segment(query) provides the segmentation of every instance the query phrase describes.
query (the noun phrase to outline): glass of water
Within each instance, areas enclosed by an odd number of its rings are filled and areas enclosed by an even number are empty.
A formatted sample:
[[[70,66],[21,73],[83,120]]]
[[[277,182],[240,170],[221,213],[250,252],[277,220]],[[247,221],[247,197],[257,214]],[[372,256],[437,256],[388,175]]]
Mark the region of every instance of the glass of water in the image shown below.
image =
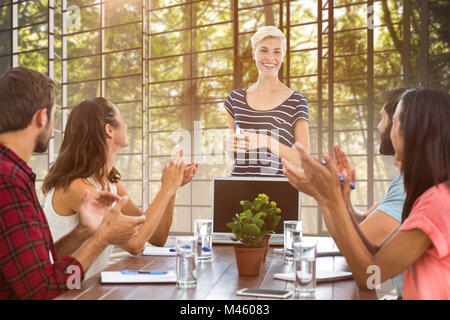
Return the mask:
[[[294,262],[295,284],[295,295],[302,297],[312,297],[315,295],[316,281],[316,268],[317,246],[317,241],[308,239],[303,241],[294,243]]]
[[[212,261],[212,225],[213,221],[206,219],[196,219],[194,222],[194,236],[197,240],[197,261],[202,262],[208,262]]]
[[[192,288],[196,286],[197,280],[196,260],[195,258],[196,254],[197,238],[195,237],[176,237],[176,262],[177,286],[180,288]]]
[[[293,244],[302,240],[302,221],[284,221],[284,247],[285,263],[289,263],[293,261],[294,251]]]

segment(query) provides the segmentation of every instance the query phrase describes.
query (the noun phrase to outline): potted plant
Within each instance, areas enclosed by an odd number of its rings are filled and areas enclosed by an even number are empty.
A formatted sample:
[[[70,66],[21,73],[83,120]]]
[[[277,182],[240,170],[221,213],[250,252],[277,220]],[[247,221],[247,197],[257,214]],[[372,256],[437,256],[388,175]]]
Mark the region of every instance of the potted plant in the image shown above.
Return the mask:
[[[269,243],[271,236],[274,232],[281,218],[280,214],[282,209],[277,208],[277,204],[273,201],[269,201],[269,197],[265,194],[259,194],[257,198],[254,200],[253,204],[249,202],[244,202],[244,209],[249,208],[254,212],[263,212],[261,217],[264,221],[264,225],[261,227],[266,234],[261,238],[264,242],[266,249],[263,258],[265,262],[267,253],[269,247]]]
[[[270,203],[266,194],[259,194],[253,203],[247,200],[240,201],[243,208],[243,212],[239,214],[235,214],[234,220],[226,225],[231,229],[234,236],[230,239],[242,243],[234,247],[237,262],[238,270],[241,275],[259,275],[261,261],[264,259],[267,251],[266,242],[262,237],[272,234],[281,218],[278,214],[282,211],[276,207],[275,201]]]
[[[268,196],[264,194],[260,194],[259,197],[262,201],[261,206],[259,210],[263,212],[262,218],[265,222],[264,227],[266,234],[263,238],[265,245],[266,249],[264,254],[263,261],[265,261],[267,253],[269,247],[269,243],[271,236],[274,232],[280,221],[281,217],[279,214],[281,213],[281,209],[277,207],[276,202],[272,201],[269,202]]]

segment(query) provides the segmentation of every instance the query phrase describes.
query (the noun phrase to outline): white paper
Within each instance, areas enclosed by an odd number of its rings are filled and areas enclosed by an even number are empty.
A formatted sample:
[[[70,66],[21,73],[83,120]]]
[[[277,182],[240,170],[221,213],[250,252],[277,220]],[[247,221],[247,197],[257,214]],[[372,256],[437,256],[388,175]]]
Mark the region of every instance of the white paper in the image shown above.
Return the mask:
[[[337,249],[325,250],[319,250],[319,247],[317,250],[317,255],[318,257],[331,256],[341,256],[341,254],[339,250]],[[275,254],[284,255],[284,248],[275,248],[274,251]]]
[[[146,246],[144,250],[142,254],[142,255],[153,256],[175,256],[176,254],[176,252],[171,252],[170,249],[174,250],[173,249],[173,248],[162,247]]]
[[[123,274],[119,271],[102,271],[101,274],[101,282],[104,283],[174,283],[177,281],[175,272],[170,271],[165,274],[161,275],[145,274]]]
[[[321,283],[326,282],[336,281],[337,280],[352,279],[353,277],[351,272],[339,271],[317,271],[316,276],[316,281]],[[276,279],[288,281],[294,281],[295,277],[294,273],[276,273],[278,274],[274,274],[274,278]]]

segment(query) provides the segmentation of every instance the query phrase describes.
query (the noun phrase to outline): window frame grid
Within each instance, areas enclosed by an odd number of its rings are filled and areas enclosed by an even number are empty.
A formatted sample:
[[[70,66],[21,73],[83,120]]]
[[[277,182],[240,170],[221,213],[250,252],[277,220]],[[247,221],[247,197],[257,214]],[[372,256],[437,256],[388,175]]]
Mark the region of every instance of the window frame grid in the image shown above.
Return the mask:
[[[331,151],[335,133],[347,131],[335,129],[334,110],[340,107],[352,105],[335,101],[334,86],[338,83],[360,81],[367,81],[367,93],[366,102],[355,103],[354,106],[362,106],[367,109],[366,127],[354,131],[366,132],[367,179],[357,180],[367,183],[367,205],[374,202],[374,183],[387,180],[374,178],[375,155],[374,150],[374,100],[375,80],[394,78],[401,78],[405,86],[412,85],[414,75],[411,69],[411,16],[413,9],[409,0],[403,0],[402,20],[391,24],[403,29],[402,67],[400,73],[386,76],[374,76],[374,58],[377,53],[399,52],[395,49],[374,50],[374,29],[389,26],[385,23],[381,23],[373,28],[362,27],[345,30],[334,30],[335,17],[334,10],[360,5],[369,7],[385,0],[369,0],[348,4],[334,6],[335,0],[317,0],[317,20],[300,23],[290,24],[292,5],[304,0],[282,0],[239,8],[239,0],[230,0],[231,8],[231,20],[197,26],[191,21],[190,27],[154,33],[150,33],[151,13],[160,10],[184,6],[192,8],[193,4],[205,2],[205,0],[191,1],[164,7],[150,8],[150,0],[141,0],[141,16],[139,20],[120,24],[105,25],[105,4],[117,2],[104,0],[78,7],[83,8],[100,6],[99,28],[68,33],[66,28],[64,16],[67,12],[68,0],[47,0],[47,21],[19,26],[19,5],[27,1],[13,0],[6,4],[0,5],[0,8],[10,7],[11,27],[2,31],[11,33],[11,52],[0,57],[10,57],[10,67],[18,67],[19,55],[47,50],[47,74],[54,79],[55,71],[55,12],[58,3],[62,4],[61,24],[62,32],[61,83],[56,81],[62,90],[61,106],[57,106],[62,118],[62,129],[55,128],[55,133],[64,133],[68,111],[74,106],[68,106],[68,85],[91,81],[99,81],[101,95],[105,94],[106,80],[136,77],[142,77],[141,99],[116,102],[121,103],[137,102],[141,104],[142,127],[136,126],[132,128],[142,129],[141,146],[142,153],[131,152],[122,154],[129,156],[141,155],[142,179],[128,179],[124,176],[124,181],[142,181],[142,201],[140,205],[143,209],[147,208],[152,195],[149,183],[155,181],[151,177],[151,159],[168,155],[151,155],[151,134],[164,131],[151,129],[150,110],[182,106],[177,104],[153,107],[150,86],[156,84],[198,80],[226,76],[232,77],[235,89],[240,87],[239,52],[239,36],[250,34],[255,31],[240,32],[239,27],[240,12],[268,6],[279,6],[278,25],[285,32],[287,40],[286,65],[285,75],[280,76],[289,87],[291,80],[317,76],[317,99],[309,101],[317,107],[317,125],[311,127],[316,133],[317,153],[320,159],[324,149]],[[191,77],[169,81],[151,82],[151,65],[160,59],[206,53],[211,53],[223,50],[233,50],[233,73],[193,77],[191,72]],[[189,52],[170,56],[152,57],[151,46],[151,37],[179,31],[191,31],[191,36],[194,29],[225,24],[232,24],[233,46],[208,50],[196,50],[192,46],[192,38]],[[430,55],[428,51],[429,38],[429,0],[422,0],[418,9],[420,22],[419,39],[419,55],[420,67],[418,71],[419,84],[426,86],[430,80],[428,74]],[[105,55],[126,52],[140,49],[142,58],[141,72],[134,74],[106,77]],[[107,29],[141,23],[141,46],[130,48],[105,51],[105,34]],[[335,44],[334,35],[345,32],[367,29],[367,51],[349,54],[334,55]],[[100,78],[81,81],[67,81],[68,75],[67,65],[70,60],[100,56]],[[367,56],[367,77],[356,79],[335,79],[335,59],[356,56]],[[99,31],[100,53],[68,57],[67,36]],[[47,24],[47,47],[20,51],[19,36],[19,29]],[[308,51],[317,53],[317,73],[292,76],[290,71],[291,54]],[[292,28],[307,25],[317,26],[317,46],[313,48],[290,50]],[[51,166],[55,159],[55,135],[52,135],[47,153],[47,166]],[[219,103],[225,99],[216,96],[213,100],[205,102],[196,102],[196,106]],[[328,234],[323,228],[321,217],[318,210],[317,218],[320,235]],[[193,206],[193,192],[191,188],[191,218]],[[328,72],[324,73],[324,62],[328,62]],[[324,145],[324,136],[327,135],[328,149]],[[193,181],[204,182],[208,179],[197,178]],[[211,126],[210,129],[225,129],[219,126]],[[324,45],[325,37],[328,37],[328,46]],[[327,115],[327,123],[324,123],[324,111]],[[192,100],[190,106],[193,113],[194,106]],[[328,90],[325,97],[323,91]],[[324,20],[324,13],[328,13]]]

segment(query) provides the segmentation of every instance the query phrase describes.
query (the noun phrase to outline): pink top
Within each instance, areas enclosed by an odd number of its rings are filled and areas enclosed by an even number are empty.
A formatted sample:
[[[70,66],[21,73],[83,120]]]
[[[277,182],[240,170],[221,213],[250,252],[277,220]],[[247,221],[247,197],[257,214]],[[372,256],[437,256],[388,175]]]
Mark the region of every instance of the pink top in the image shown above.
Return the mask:
[[[435,187],[430,188],[419,197],[414,204],[409,216],[401,226],[399,230],[404,230],[419,229],[426,233],[432,242],[429,248],[417,261],[406,269],[404,278],[403,295],[403,299],[413,300],[418,299],[432,300],[433,299],[450,299],[450,188],[444,182]]]

